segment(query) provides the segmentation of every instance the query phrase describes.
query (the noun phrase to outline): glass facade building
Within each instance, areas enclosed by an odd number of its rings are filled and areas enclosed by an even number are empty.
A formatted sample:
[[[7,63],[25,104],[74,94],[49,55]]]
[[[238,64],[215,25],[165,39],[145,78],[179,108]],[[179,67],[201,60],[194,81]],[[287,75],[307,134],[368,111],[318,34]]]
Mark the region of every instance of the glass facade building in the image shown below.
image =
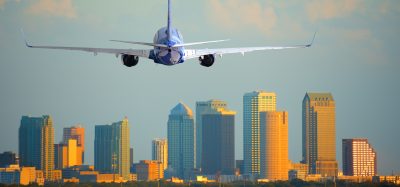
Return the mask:
[[[254,176],[258,176],[260,173],[260,112],[276,111],[276,94],[271,92],[259,91],[249,93],[245,94],[243,98],[243,147],[244,169],[244,174],[246,174]]]
[[[306,94],[303,100],[302,109],[302,146],[302,163],[308,164],[309,174],[319,174],[322,176],[337,176],[338,171],[338,167],[336,159],[336,150],[335,107],[335,102],[331,93],[306,93]]]
[[[168,159],[169,169],[173,172],[169,175],[183,179],[189,179],[192,172],[195,166],[195,132],[193,114],[191,109],[183,103],[180,103],[171,110],[168,120]]]
[[[126,118],[119,122],[114,123],[111,125],[95,125],[95,150],[94,161],[95,169],[103,173],[111,173],[118,174],[122,177],[127,180],[129,179],[130,169],[130,147],[129,126],[128,119]]]

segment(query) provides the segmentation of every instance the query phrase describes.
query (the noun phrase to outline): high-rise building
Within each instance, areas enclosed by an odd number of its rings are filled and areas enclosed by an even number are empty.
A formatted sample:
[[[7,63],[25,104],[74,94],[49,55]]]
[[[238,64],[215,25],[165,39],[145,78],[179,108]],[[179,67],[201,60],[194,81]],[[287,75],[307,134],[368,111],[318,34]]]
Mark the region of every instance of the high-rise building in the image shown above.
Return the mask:
[[[375,176],[377,173],[377,154],[373,147],[369,143],[367,139],[359,138],[354,139],[343,139],[342,142],[343,167],[343,174],[349,176]]]
[[[137,180],[142,181],[152,181],[164,178],[164,172],[163,165],[161,162],[154,160],[143,160],[139,162],[141,163],[135,164],[135,168],[137,176]]]
[[[289,162],[288,153],[288,113],[284,111],[283,112],[278,111],[274,112],[260,112],[260,134],[261,170],[260,168],[261,173],[260,177],[265,179],[274,180],[272,181],[281,180],[288,180],[288,166]]]
[[[194,164],[195,156],[195,134],[193,114],[191,109],[183,103],[180,103],[171,110],[168,120],[168,162],[170,169],[174,172],[169,175],[181,178],[188,179],[195,166]]]
[[[225,108],[227,107],[227,103],[223,101],[217,100],[210,100],[208,101],[202,101],[196,102],[196,168],[201,168],[202,154],[202,134],[203,136],[202,129],[202,116],[205,112],[219,108]]]
[[[216,108],[213,110],[205,111],[202,115],[202,135],[203,139],[202,144],[203,147],[202,152],[202,173],[206,175],[214,175],[218,174],[227,175],[233,175],[235,172],[235,135],[234,131],[235,127],[235,116],[236,112],[223,108]]]
[[[243,98],[243,147],[244,169],[244,174],[256,176],[260,175],[260,112],[275,111],[276,109],[276,94],[271,92],[255,91],[256,92],[246,93]]]
[[[69,167],[82,165],[81,160],[81,158],[82,154],[77,154],[80,150],[78,149],[79,147],[76,139],[69,139],[66,144],[62,143],[54,145],[55,169],[61,170],[62,169]]]
[[[2,152],[4,153],[0,153],[0,168],[4,168],[10,166],[8,165],[13,165],[18,164],[18,159],[15,153],[11,152]]]
[[[44,178],[48,180],[53,180],[54,160],[54,131],[52,119],[50,116],[34,117],[23,116],[21,120],[21,124],[19,130],[19,148],[20,166],[35,167],[38,169],[43,171]]]
[[[306,94],[303,100],[302,111],[302,152],[303,158],[302,163],[308,164],[309,172],[311,174],[321,174],[321,176],[337,176],[338,167],[336,159],[336,140],[335,117],[335,102],[331,93],[306,93]]]
[[[156,160],[162,163],[163,167],[163,170],[166,170],[168,166],[168,144],[166,139],[154,139],[152,142],[152,160]]]
[[[126,118],[121,121],[114,123],[111,125],[95,125],[95,153],[94,158],[95,169],[103,173],[111,173],[118,174],[122,177],[127,180],[129,179],[130,169],[130,155],[129,126],[128,119]]]
[[[79,154],[81,155],[77,162],[84,163],[84,154],[85,150],[84,148],[85,142],[84,144],[85,136],[85,129],[79,125],[75,126],[66,128],[63,129],[63,144],[67,145],[69,140],[69,139],[73,139],[77,140],[77,154]]]
[[[134,162],[134,150],[131,146],[130,151],[130,166],[131,168]]]

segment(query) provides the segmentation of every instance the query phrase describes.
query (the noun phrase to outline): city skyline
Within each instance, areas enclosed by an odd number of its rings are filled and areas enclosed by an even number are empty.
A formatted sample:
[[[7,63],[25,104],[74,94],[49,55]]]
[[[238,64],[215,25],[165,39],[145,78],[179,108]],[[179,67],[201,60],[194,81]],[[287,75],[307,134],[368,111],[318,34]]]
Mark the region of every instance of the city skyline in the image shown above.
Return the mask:
[[[378,153],[378,173],[390,174],[399,170],[400,164],[397,160],[400,155],[400,150],[393,150],[386,142],[400,142],[398,134],[400,127],[397,119],[400,103],[400,89],[397,85],[400,79],[398,57],[400,1],[352,1],[336,0],[290,2],[282,1],[210,0],[192,1],[174,0],[174,25],[182,31],[186,42],[227,38],[232,40],[222,45],[226,47],[305,43],[309,41],[312,34],[318,31],[314,46],[306,50],[293,50],[246,54],[244,58],[239,55],[222,56],[212,68],[199,68],[198,62],[194,60],[172,69],[155,65],[142,59],[136,68],[130,69],[122,67],[120,59],[107,55],[94,56],[83,53],[30,50],[25,48],[20,32],[21,26],[32,44],[58,44],[86,46],[133,48],[138,47],[133,45],[108,43],[109,39],[129,40],[146,42],[160,26],[165,25],[166,1],[123,0],[116,3],[105,1],[97,2],[95,7],[91,2],[65,0],[71,4],[63,4],[56,0],[49,0],[50,4],[43,3],[43,0],[21,1],[0,1],[0,101],[1,105],[0,118],[0,151],[17,151],[19,121],[22,115],[38,116],[49,113],[54,119],[55,143],[61,142],[62,128],[80,123],[87,131],[85,153],[85,163],[93,163],[94,151],[91,143],[94,139],[94,125],[110,123],[125,116],[129,117],[131,124],[130,132],[131,137],[130,143],[135,150],[135,161],[151,159],[151,139],[158,137],[166,138],[167,111],[180,100],[185,101],[190,108],[195,109],[195,101],[206,101],[212,98],[227,101],[231,109],[237,111],[235,133],[235,159],[243,159],[243,124],[242,97],[244,93],[260,89],[275,92],[278,97],[277,108],[289,112],[289,158],[294,162],[301,161],[301,107],[301,101],[306,91],[331,91],[337,100],[336,127],[336,158],[341,163],[340,139],[355,137],[367,137]],[[221,44],[214,44],[209,47],[218,48]]]

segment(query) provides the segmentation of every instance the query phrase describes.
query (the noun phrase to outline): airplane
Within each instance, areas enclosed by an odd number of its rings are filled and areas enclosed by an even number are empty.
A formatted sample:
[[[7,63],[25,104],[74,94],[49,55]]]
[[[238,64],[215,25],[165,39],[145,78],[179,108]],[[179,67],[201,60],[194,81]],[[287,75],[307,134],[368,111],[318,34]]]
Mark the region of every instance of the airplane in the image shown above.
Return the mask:
[[[133,41],[111,40],[109,41],[154,47],[152,49],[126,49],[104,48],[78,47],[54,46],[41,46],[29,45],[22,30],[22,33],[24,37],[26,47],[32,48],[66,50],[90,52],[95,54],[102,53],[114,54],[118,58],[121,54],[121,59],[124,65],[128,67],[132,67],[137,65],[139,61],[139,57],[145,58],[153,60],[157,64],[169,66],[180,64],[190,59],[198,58],[201,66],[210,67],[214,64],[216,55],[222,57],[222,55],[227,54],[239,53],[243,55],[248,52],[266,50],[275,50],[301,48],[308,48],[312,46],[314,42],[316,33],[315,33],[311,43],[306,45],[282,46],[284,47],[274,46],[237,48],[202,49],[186,49],[186,47],[204,44],[222,42],[228,40],[220,40],[189,43],[184,43],[182,35],[177,28],[172,27],[171,0],[168,0],[168,19],[167,26],[162,28],[157,31],[154,37],[153,43],[137,42]]]

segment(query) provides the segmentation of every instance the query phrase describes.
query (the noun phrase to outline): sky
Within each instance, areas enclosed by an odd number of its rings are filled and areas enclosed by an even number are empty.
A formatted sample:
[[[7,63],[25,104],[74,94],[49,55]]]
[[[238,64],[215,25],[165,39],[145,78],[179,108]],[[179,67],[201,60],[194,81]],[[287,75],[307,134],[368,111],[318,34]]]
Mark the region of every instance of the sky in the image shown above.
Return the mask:
[[[294,162],[301,161],[301,103],[306,92],[332,92],[336,103],[337,160],[342,168],[341,143],[342,138],[367,137],[378,154],[378,174],[400,173],[400,152],[398,148],[400,127],[400,85],[400,46],[400,1],[342,0],[269,1],[263,0],[173,0],[173,26],[181,31],[186,42],[193,42],[224,39],[230,39],[229,42],[197,46],[201,48],[265,46],[308,44],[316,30],[317,34],[313,48],[276,51],[268,51],[218,57],[213,67],[209,68],[202,67],[197,60],[191,60],[179,65],[170,67],[163,66],[142,58],[136,67],[126,68],[114,55],[102,54],[95,56],[91,53],[32,49],[25,48],[20,31],[22,27],[30,43],[37,44],[96,47],[143,48],[139,46],[109,42],[112,39],[151,42],[156,31],[167,24],[167,0],[80,1],[76,0],[0,0],[0,151],[18,151],[18,129],[22,115],[40,116],[48,114],[53,117],[56,143],[61,140],[63,127],[81,124],[86,130],[86,162],[93,165],[94,126],[119,121],[128,116],[130,124],[131,145],[134,149],[134,161],[151,159],[151,139],[167,137],[167,121],[170,110],[181,100],[194,110],[195,102],[213,99],[220,99],[228,102],[229,108],[237,112],[235,123],[235,159],[243,159],[242,102],[244,93],[260,90],[275,92],[277,96],[277,108],[289,112],[289,157]]]

